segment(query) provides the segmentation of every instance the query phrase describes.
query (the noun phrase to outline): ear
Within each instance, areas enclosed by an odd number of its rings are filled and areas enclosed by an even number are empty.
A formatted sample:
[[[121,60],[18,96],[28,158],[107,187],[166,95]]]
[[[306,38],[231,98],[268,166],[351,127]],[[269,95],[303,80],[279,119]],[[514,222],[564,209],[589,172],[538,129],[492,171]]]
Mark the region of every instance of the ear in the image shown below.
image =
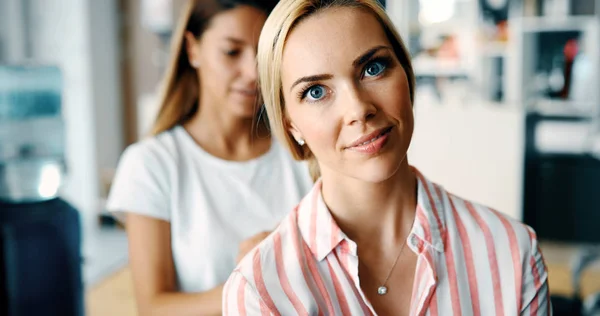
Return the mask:
[[[184,33],[185,47],[187,53],[188,59],[189,64],[193,66],[194,68],[198,68],[199,66],[199,51],[198,53],[199,42],[191,32],[187,31]]]
[[[296,142],[302,146],[305,143],[304,138],[302,134],[293,122],[287,120],[287,128],[288,132],[292,135]]]

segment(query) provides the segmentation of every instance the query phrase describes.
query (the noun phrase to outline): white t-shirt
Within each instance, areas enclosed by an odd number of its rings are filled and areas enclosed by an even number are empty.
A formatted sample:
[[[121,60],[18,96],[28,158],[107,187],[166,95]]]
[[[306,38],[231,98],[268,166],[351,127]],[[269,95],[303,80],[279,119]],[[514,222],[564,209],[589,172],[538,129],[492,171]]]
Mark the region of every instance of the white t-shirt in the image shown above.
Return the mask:
[[[172,253],[177,276],[179,289],[184,292],[199,292],[208,290],[225,282],[234,268],[240,242],[258,232],[275,229],[281,219],[296,206],[313,185],[307,167],[304,163],[294,161],[290,154],[274,140],[269,151],[262,156],[245,162],[235,162],[223,160],[209,154],[199,147],[183,127],[177,127],[128,147],[122,156],[112,185],[107,208],[122,219],[123,211],[141,214],[168,221],[171,225]]]

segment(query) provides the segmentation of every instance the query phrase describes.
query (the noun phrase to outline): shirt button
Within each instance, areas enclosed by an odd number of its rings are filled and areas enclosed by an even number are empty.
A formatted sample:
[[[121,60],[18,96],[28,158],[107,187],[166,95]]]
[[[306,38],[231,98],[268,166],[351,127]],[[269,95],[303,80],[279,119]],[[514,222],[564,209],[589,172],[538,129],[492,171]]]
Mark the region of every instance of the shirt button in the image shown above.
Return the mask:
[[[413,246],[417,246],[419,241],[418,237],[417,236],[413,234],[410,238],[410,242]]]

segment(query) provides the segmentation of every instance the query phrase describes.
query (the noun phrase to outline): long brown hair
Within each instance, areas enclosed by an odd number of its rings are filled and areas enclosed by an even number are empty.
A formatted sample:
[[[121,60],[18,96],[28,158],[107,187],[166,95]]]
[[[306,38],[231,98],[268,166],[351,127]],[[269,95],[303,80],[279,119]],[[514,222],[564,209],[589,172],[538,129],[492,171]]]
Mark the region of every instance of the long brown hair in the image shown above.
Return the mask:
[[[172,35],[171,50],[171,55],[163,81],[159,97],[159,110],[152,129],[152,135],[157,135],[189,120],[195,115],[199,108],[200,85],[196,69],[190,63],[185,43],[185,33],[190,32],[197,39],[201,37],[214,16],[224,11],[235,8],[240,5],[248,5],[259,9],[269,14],[279,0],[188,0],[175,30]]]
[[[319,165],[314,156],[308,147],[297,144],[288,130],[285,115],[285,104],[282,93],[281,68],[283,51],[287,37],[292,30],[300,21],[326,9],[338,7],[350,7],[362,9],[374,15],[378,20],[383,28],[388,39],[391,43],[395,53],[404,70],[409,81],[410,100],[414,105],[415,79],[409,53],[396,29],[384,10],[376,0],[286,0],[279,3],[266,21],[260,36],[257,57],[259,82],[267,111],[272,133],[277,137],[280,142],[286,145],[296,160],[308,160],[310,172],[314,180],[320,177]]]

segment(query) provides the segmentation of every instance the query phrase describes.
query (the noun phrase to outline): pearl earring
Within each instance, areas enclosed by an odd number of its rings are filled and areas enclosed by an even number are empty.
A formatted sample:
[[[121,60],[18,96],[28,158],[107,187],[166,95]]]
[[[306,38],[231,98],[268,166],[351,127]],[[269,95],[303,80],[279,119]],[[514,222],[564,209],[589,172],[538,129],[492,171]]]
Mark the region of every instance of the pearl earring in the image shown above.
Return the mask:
[[[191,65],[193,68],[198,68],[200,65],[198,61],[194,60],[192,60]]]
[[[297,142],[300,146],[304,146],[305,144],[305,143],[304,139],[301,138],[296,140]]]

